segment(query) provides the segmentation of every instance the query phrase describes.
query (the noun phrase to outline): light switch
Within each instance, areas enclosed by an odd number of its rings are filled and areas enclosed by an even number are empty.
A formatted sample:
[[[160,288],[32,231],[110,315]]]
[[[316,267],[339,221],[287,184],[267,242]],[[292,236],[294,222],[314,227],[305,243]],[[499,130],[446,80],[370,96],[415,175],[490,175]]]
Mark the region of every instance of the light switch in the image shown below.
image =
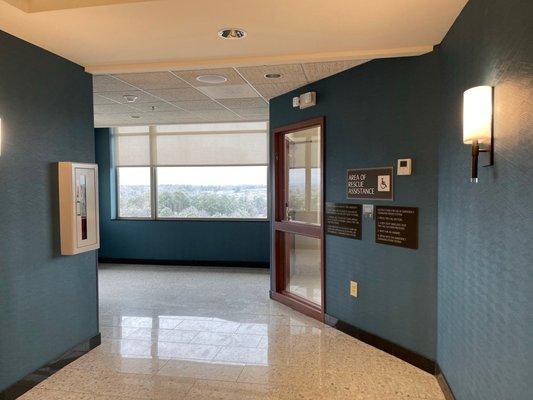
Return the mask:
[[[357,297],[358,295],[358,283],[355,281],[350,281],[350,295],[354,297]]]

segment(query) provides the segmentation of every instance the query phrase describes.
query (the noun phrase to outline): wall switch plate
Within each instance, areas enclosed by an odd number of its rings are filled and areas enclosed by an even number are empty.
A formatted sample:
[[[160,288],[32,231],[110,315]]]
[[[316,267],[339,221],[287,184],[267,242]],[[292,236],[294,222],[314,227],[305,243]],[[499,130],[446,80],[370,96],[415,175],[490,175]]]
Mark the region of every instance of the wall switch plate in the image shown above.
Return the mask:
[[[374,218],[374,205],[370,204],[363,204],[363,217],[369,218],[372,219]]]
[[[397,164],[397,175],[411,175],[412,173],[412,159],[408,158],[406,159],[398,159]]]
[[[358,297],[358,283],[355,281],[350,281],[350,295],[354,297]]]

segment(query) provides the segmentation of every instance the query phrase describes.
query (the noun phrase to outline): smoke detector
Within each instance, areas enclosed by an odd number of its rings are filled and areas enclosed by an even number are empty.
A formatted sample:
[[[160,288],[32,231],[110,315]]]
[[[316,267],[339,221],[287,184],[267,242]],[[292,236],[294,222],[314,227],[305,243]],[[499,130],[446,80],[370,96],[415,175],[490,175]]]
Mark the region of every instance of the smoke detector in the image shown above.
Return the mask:
[[[225,39],[240,39],[244,38],[247,34],[243,29],[237,28],[223,28],[225,29],[221,29],[218,33],[218,36]]]
[[[227,81],[227,77],[220,75],[209,74],[207,75],[201,75],[197,77],[196,76],[196,80],[203,83],[214,84],[219,84],[223,83]]]
[[[138,100],[138,96],[134,95],[124,94],[123,97],[127,103],[133,103]]]

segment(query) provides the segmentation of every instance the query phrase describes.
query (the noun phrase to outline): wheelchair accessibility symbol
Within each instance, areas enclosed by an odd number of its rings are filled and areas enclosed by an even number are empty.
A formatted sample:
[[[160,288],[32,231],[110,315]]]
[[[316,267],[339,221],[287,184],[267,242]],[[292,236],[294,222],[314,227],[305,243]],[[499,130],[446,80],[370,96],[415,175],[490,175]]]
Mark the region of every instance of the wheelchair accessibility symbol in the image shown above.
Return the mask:
[[[378,192],[390,192],[390,175],[378,175],[378,182],[377,186]]]

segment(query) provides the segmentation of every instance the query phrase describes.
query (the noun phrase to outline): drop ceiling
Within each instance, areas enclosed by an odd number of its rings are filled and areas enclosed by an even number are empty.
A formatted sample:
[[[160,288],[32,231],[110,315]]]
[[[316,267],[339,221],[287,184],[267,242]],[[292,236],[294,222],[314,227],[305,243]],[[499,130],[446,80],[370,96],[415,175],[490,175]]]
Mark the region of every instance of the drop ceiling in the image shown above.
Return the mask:
[[[351,60],[351,61],[296,64],[176,71],[164,71],[141,73],[107,74],[93,76],[95,126],[100,127],[146,124],[194,123],[205,122],[256,121],[268,120],[268,101],[273,97],[360,64],[367,60]],[[210,74],[226,77],[226,82],[217,84],[208,84],[198,81],[196,77]],[[277,79],[268,79],[264,75],[274,73],[282,75]],[[127,100],[133,98],[137,99],[130,104]]]

